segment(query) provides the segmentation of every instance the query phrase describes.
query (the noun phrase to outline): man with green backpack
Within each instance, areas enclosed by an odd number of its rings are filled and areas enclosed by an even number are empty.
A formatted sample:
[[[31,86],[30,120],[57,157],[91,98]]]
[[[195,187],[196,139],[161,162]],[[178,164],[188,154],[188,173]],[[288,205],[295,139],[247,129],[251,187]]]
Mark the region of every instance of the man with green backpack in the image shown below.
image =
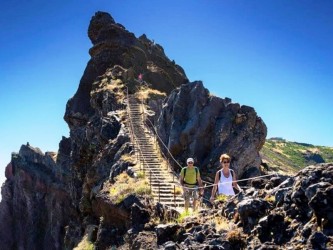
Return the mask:
[[[200,176],[200,172],[198,168],[194,166],[194,162],[193,158],[188,158],[186,162],[187,162],[187,167],[182,168],[180,175],[180,183],[183,188],[183,192],[185,203],[185,211],[188,212],[188,208],[189,206],[190,200],[193,200],[193,210],[196,211],[197,207],[197,201],[199,198],[198,192],[198,188],[200,188],[200,195],[202,195],[204,190],[203,191],[203,186],[202,181]]]

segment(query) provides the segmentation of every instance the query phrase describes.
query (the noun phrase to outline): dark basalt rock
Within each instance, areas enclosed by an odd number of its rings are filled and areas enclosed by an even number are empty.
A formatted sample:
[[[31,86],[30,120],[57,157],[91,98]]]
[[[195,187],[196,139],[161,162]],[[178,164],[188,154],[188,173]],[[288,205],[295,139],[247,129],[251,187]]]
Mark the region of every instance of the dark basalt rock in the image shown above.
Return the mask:
[[[246,106],[242,106],[237,103],[231,103],[230,99],[223,99],[209,94],[208,90],[204,88],[202,82],[194,82],[189,84],[183,85],[179,88],[173,91],[165,101],[159,118],[157,122],[157,130],[165,145],[167,145],[172,154],[181,162],[185,162],[188,156],[194,157],[197,165],[201,171],[207,174],[214,173],[208,176],[213,180],[216,170],[220,168],[219,158],[222,153],[228,153],[232,158],[231,168],[235,170],[238,177],[240,177],[246,173],[246,177],[255,176],[259,174],[258,170],[261,162],[259,151],[264,144],[267,131],[265,124],[257,115],[253,108]],[[167,156],[168,152],[161,146]],[[252,168],[254,171],[247,171]]]
[[[18,154],[13,154],[10,166],[11,170],[11,174],[2,188],[2,200],[0,204],[0,243],[2,249],[36,249],[42,246],[50,245],[52,249],[63,249],[64,243],[64,229],[67,224],[70,217],[77,215],[76,211],[72,208],[70,196],[65,185],[62,181],[67,173],[58,167],[51,157],[50,153],[46,154],[42,153],[40,149],[23,145]]]
[[[252,182],[252,186],[223,202],[219,202],[182,222],[175,223],[179,216],[179,211],[152,202],[149,197],[126,194],[120,203],[113,202],[110,189],[119,173],[126,171],[134,176],[131,166],[136,164],[123,155],[133,156],[133,148],[126,122],[126,101],[124,97],[127,89],[131,95],[142,85],[135,79],[139,73],[143,74],[144,84],[155,90],[163,92],[146,101],[151,118],[164,142],[179,162],[184,163],[188,156],[194,157],[204,179],[211,180],[219,167],[218,160],[221,153],[228,153],[232,158],[232,167],[239,178],[258,176],[261,160],[258,153],[264,143],[267,131],[265,124],[251,107],[232,102],[230,98],[220,98],[210,95],[201,82],[189,83],[182,68],[166,57],[161,46],[152,42],[144,35],[137,38],[106,13],[99,12],[92,19],[87,33],[93,44],[89,52],[91,56],[81,80],[77,91],[67,104],[64,118],[70,127],[70,136],[60,141],[58,154],[50,152],[44,154],[40,149],[27,145],[22,146],[18,154],[13,153],[11,162],[6,168],[6,181],[2,188],[2,200],[0,204],[0,244],[2,249],[73,249],[86,237],[97,249],[109,249],[116,247],[123,249],[285,249],[330,249],[333,245],[333,167],[331,163],[314,165],[303,169],[295,177],[277,176]],[[218,228],[216,219],[223,218],[229,221],[225,228]]]

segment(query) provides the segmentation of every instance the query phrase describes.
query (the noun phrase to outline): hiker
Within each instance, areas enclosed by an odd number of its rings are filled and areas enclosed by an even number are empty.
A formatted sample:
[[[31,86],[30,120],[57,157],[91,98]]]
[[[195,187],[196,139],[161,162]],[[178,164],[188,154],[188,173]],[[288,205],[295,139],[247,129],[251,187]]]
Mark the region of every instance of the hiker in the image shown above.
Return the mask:
[[[214,184],[211,195],[210,200],[212,202],[214,201],[216,192],[218,188],[218,193],[219,195],[223,194],[228,196],[231,195],[235,195],[234,188],[239,191],[241,191],[241,189],[237,183],[236,177],[234,172],[230,167],[230,156],[226,154],[222,154],[220,157],[220,164],[222,165],[222,169],[216,172]]]
[[[193,158],[188,158],[186,162],[187,162],[187,167],[182,168],[180,175],[180,183],[183,188],[183,192],[185,203],[185,210],[187,213],[189,205],[191,198],[193,201],[193,210],[196,211],[197,206],[197,202],[199,198],[198,191],[198,186],[200,189],[200,195],[202,195],[204,190],[203,191],[203,186],[202,181],[200,176],[200,172],[198,168],[194,166],[194,162]]]
[[[138,76],[138,81],[141,83],[143,83],[143,75],[141,72]]]

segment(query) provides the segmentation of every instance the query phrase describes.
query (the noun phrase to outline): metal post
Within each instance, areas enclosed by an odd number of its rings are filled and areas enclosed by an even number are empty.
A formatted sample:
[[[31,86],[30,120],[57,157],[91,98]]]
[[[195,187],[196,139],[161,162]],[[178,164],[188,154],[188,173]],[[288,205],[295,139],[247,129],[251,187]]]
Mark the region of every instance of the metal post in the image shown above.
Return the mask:
[[[160,182],[158,180],[158,187],[159,199],[159,203],[160,201]]]
[[[144,112],[143,101],[143,97],[141,99],[141,103],[142,115],[142,119],[144,122]]]
[[[176,188],[174,184],[174,207],[176,207]]]
[[[138,163],[139,161],[139,154],[137,154],[140,153],[136,150],[134,151],[138,152],[136,153]]]
[[[150,185],[150,191],[152,194],[152,172],[150,169],[150,175],[149,179]]]

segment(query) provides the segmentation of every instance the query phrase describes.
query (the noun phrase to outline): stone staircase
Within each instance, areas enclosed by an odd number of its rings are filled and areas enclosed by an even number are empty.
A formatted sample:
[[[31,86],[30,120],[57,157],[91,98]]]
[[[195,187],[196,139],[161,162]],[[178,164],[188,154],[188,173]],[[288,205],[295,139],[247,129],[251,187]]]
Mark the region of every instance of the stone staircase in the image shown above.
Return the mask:
[[[158,145],[154,141],[154,137],[152,133],[145,125],[143,121],[143,108],[139,101],[133,96],[129,96],[129,103],[130,117],[133,128],[132,128],[134,136],[134,145],[135,151],[138,157],[139,164],[134,169],[134,171],[138,171],[143,170],[150,183],[153,197],[155,202],[159,202],[164,205],[179,209],[184,207],[184,201],[181,194],[174,195],[175,186],[179,191],[178,182],[178,178],[173,173],[173,172],[167,169],[167,163],[162,157],[157,149]]]

